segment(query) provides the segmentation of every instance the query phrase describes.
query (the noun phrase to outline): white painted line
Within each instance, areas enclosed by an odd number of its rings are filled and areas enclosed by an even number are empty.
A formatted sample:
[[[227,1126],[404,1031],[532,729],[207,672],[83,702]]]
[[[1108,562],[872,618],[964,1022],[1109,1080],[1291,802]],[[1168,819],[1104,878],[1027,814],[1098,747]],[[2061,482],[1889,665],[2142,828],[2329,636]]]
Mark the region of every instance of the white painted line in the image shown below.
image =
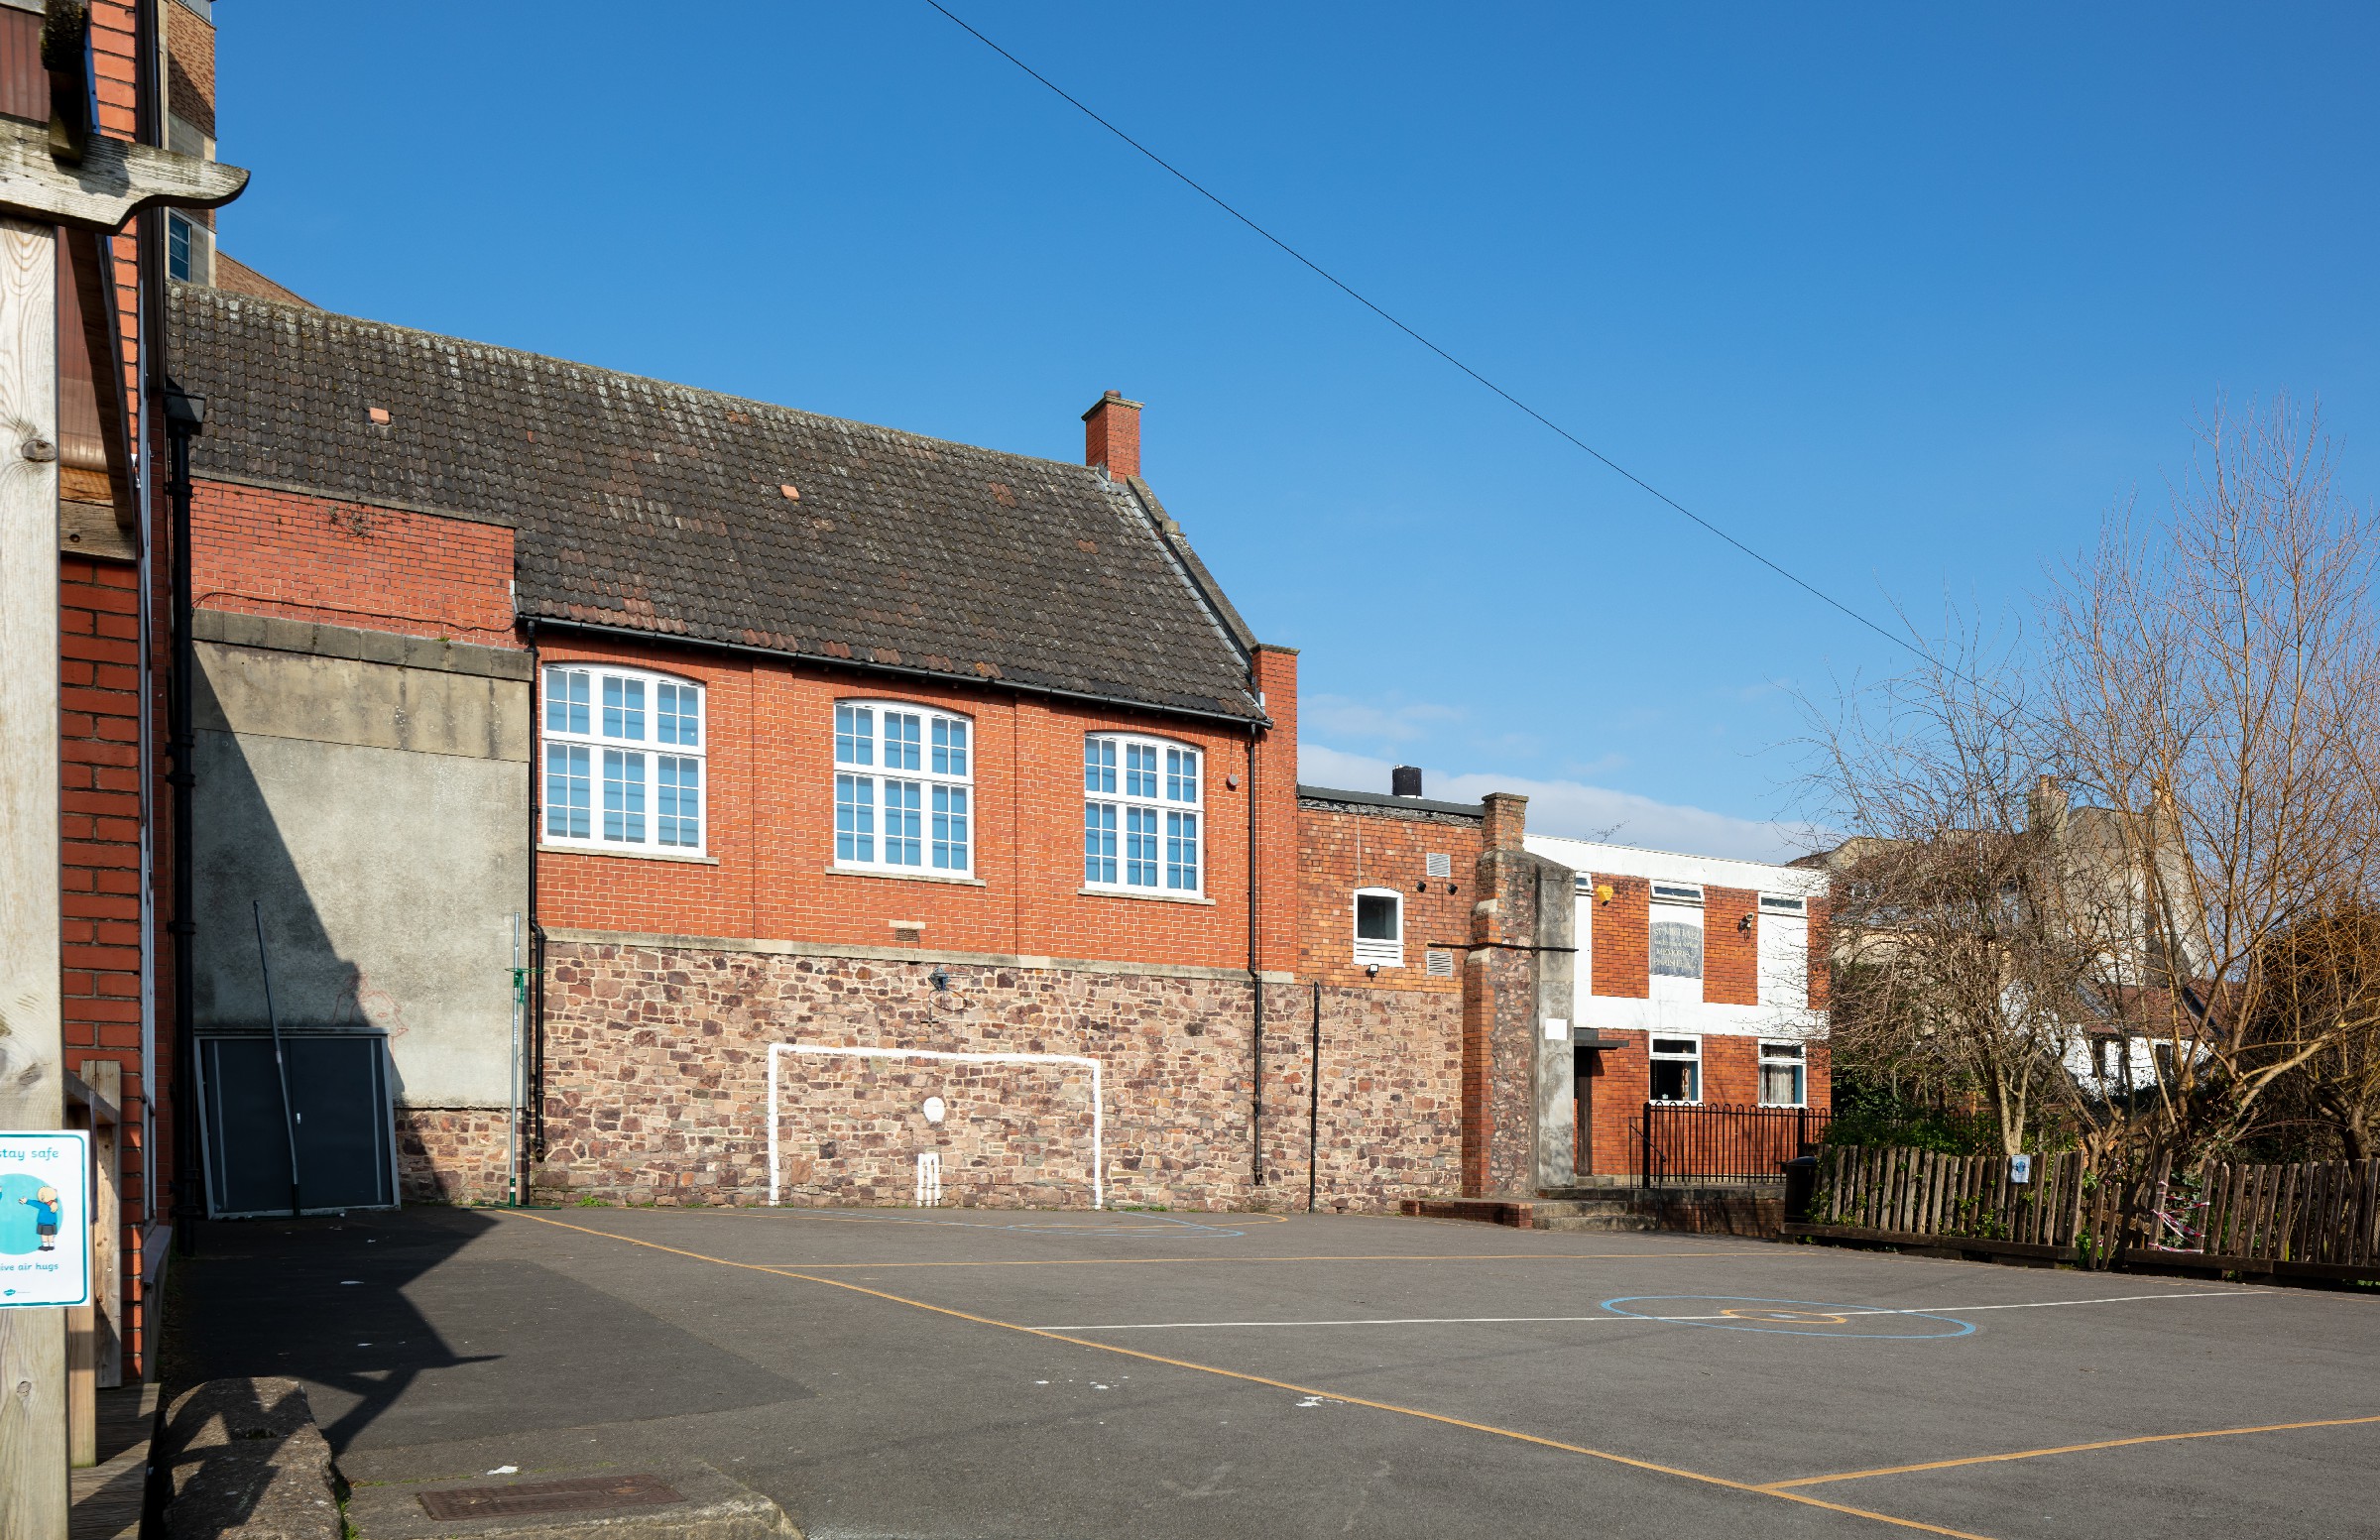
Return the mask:
[[[1589,1316],[1545,1317],[1404,1318],[1274,1321],[1206,1321],[1051,1326],[1039,1326],[1033,1330],[1067,1332],[1226,1328],[1523,1324],[1574,1324],[1627,1321],[1688,1322],[1732,1319],[1728,1314],[1634,1316],[1613,1313]],[[2254,1295],[2256,1290],[2228,1290],[1970,1306],[1935,1306],[1902,1308],[1844,1307],[1827,1312],[1843,1316],[1955,1315],[1985,1311]]]
[[[785,1053],[805,1055],[840,1055],[872,1058],[1024,1064],[1070,1064],[1089,1068],[1092,1084],[1092,1171],[1094,1186],[1094,1210],[1104,1209],[1104,1098],[1101,1063],[1092,1057],[1046,1053],[954,1052],[824,1044],[770,1044],[767,1074],[768,1086],[768,1143],[770,1174],[770,1206],[780,1204],[780,1171],[778,1124],[779,1056]]]

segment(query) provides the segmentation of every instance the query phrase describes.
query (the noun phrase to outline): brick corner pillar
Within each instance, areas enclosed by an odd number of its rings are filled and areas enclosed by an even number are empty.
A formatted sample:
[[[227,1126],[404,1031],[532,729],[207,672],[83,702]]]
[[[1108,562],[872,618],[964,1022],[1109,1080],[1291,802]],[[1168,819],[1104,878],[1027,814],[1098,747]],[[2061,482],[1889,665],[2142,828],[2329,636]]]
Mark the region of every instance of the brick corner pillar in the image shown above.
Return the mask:
[[[1124,398],[1118,391],[1110,390],[1082,415],[1086,428],[1085,465],[1103,467],[1112,479],[1122,481],[1140,476],[1140,414],[1145,404]]]
[[[1298,652],[1293,648],[1258,643],[1251,651],[1251,681],[1272,724],[1255,735],[1251,783],[1245,791],[1255,798],[1252,859],[1256,887],[1258,967],[1267,972],[1293,973],[1297,963],[1298,848],[1297,814]]]
[[[1574,1180],[1575,1107],[1570,1022],[1573,996],[1575,873],[1557,863],[1529,854],[1524,847],[1526,796],[1492,792],[1484,799],[1484,849],[1478,864],[1472,942],[1465,979],[1463,1054],[1463,1167],[1466,1195],[1528,1195]]]

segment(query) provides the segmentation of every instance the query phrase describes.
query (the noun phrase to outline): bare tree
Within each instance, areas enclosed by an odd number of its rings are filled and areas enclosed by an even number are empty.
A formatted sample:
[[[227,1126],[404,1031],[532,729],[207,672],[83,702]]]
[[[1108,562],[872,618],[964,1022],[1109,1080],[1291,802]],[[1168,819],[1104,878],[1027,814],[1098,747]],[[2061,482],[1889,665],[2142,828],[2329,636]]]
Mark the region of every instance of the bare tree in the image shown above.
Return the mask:
[[[2110,520],[2094,558],[2068,570],[2042,608],[2053,652],[2043,680],[2056,756],[2065,774],[2087,799],[2122,814],[2127,901],[2148,933],[2130,978],[2110,978],[2133,1017],[2166,1042],[2168,1071],[2141,1127],[2156,1148],[2179,1149],[2235,1141],[2257,1130],[2272,1087],[2350,1035],[2351,1028],[2315,1010],[2274,1031],[2285,1004],[2267,967],[2300,920],[2364,904],[2372,891],[2376,821],[2372,752],[2380,663],[2372,633],[2372,587],[2380,525],[2333,494],[2331,453],[2315,417],[2282,405],[2240,419],[2218,415],[2202,427],[2200,457],[2163,521]]]
[[[2012,1153],[2045,1118],[2065,1124],[2098,1150],[2184,1151],[2235,1143],[2311,1107],[2369,1107],[2348,1082],[2380,1067],[2380,929],[2341,918],[2378,914],[2380,656],[2371,598],[2380,524],[2332,494],[2330,453],[2313,418],[2282,406],[2243,420],[2218,415],[2203,426],[2200,457],[2161,520],[2111,517],[2093,555],[2068,569],[2040,603],[2036,648],[1987,651],[1968,627],[1906,674],[1844,697],[1814,737],[1816,818],[1859,835],[1835,852],[1838,1062],[1965,1088],[1989,1107]],[[2093,1083],[2092,1038],[2154,1039],[2158,1072],[2145,1092]]]

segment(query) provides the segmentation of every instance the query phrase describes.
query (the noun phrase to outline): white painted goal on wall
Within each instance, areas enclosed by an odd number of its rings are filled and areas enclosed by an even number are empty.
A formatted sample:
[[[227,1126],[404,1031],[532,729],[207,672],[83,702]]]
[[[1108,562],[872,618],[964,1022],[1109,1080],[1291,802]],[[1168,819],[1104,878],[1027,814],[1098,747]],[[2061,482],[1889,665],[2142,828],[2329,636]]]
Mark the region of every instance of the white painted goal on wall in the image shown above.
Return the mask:
[[[768,1061],[768,1115],[769,1204],[779,1205],[783,1174],[780,1153],[780,1068],[784,1055],[1026,1065],[1036,1064],[1081,1067],[1089,1071],[1091,1083],[1091,1149],[1092,1209],[1104,1209],[1104,1086],[1100,1061],[1087,1056],[1043,1053],[938,1051],[832,1044],[771,1044]],[[940,1171],[937,1159],[934,1186],[935,1202],[940,1200]]]

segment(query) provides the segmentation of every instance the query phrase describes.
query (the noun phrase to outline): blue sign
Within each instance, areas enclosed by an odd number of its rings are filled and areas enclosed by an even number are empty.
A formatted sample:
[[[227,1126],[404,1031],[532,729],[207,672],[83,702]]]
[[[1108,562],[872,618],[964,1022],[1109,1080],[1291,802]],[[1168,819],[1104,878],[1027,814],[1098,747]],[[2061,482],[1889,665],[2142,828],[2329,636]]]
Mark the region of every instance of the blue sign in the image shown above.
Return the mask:
[[[2010,1183],[2019,1185],[2030,1184],[2033,1158],[2030,1154],[2017,1154],[2010,1157]]]

